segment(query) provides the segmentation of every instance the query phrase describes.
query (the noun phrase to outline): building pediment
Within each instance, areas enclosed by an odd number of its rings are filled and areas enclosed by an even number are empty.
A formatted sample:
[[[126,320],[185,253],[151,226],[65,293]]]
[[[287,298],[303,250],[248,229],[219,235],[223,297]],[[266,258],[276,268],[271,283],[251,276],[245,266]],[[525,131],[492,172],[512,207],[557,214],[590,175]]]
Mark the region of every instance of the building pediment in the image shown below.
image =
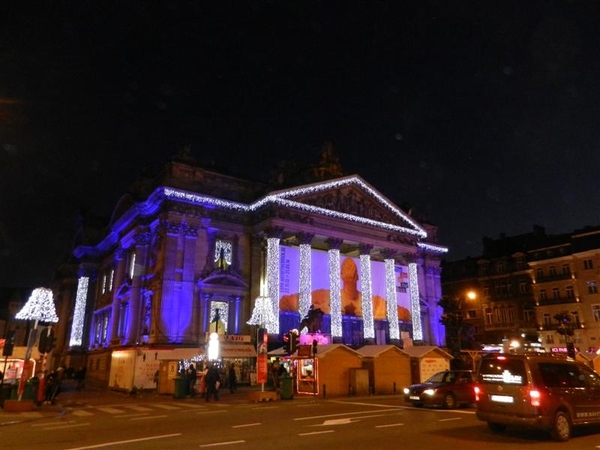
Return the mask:
[[[234,271],[230,270],[225,270],[217,269],[205,277],[198,280],[198,284],[205,287],[208,286],[215,286],[247,289],[249,287],[247,283],[243,280],[239,274]]]
[[[400,208],[390,201],[357,175],[345,177],[274,192],[267,196],[263,201],[280,205],[284,207],[331,216],[351,221],[360,221],[377,225],[388,225],[402,232],[415,235],[422,238],[427,236],[426,230]]]

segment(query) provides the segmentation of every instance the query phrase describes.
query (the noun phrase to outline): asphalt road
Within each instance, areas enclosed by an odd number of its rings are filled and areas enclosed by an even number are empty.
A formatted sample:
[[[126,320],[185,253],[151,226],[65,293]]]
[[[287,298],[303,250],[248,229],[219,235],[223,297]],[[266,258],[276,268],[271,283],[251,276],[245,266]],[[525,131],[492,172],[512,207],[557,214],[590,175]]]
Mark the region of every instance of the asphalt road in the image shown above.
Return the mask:
[[[401,396],[381,396],[316,399],[297,396],[293,399],[268,402],[252,402],[247,399],[247,392],[231,395],[223,393],[219,402],[206,402],[202,399],[174,399],[170,396],[144,395],[133,397],[104,392],[92,392],[76,396],[63,395],[58,404],[21,420],[7,421],[4,413],[0,414],[0,441],[5,449],[68,450],[101,449],[194,449],[209,448],[232,449],[370,449],[494,449],[519,449],[533,446],[537,449],[588,450],[600,448],[600,429],[580,430],[568,444],[553,442],[545,434],[512,429],[503,434],[493,434],[484,423],[476,420],[473,407],[449,411],[411,407],[403,402]]]

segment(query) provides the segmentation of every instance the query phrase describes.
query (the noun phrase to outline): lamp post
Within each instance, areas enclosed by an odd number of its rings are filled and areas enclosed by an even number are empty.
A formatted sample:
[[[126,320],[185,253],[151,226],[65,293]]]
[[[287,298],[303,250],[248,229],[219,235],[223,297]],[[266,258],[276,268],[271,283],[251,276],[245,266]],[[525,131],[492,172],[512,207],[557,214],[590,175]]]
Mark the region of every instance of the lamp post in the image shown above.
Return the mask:
[[[21,379],[18,390],[19,400],[21,400],[26,381],[32,373],[33,365],[30,361],[33,346],[37,338],[37,328],[39,322],[57,323],[59,319],[56,313],[53,297],[51,289],[45,288],[35,288],[28,300],[22,309],[16,314],[15,318],[19,320],[35,320],[34,327],[29,334]]]

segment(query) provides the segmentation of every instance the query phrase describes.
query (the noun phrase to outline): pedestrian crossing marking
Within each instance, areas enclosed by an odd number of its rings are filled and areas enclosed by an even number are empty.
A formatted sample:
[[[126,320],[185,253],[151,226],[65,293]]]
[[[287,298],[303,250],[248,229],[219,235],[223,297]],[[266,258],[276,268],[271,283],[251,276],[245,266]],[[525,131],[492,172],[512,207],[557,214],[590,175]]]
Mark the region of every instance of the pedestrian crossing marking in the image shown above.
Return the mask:
[[[131,405],[127,404],[129,405],[121,405],[125,408],[126,408],[139,412],[147,412],[152,411],[152,408],[144,407],[143,406]]]
[[[152,405],[157,408],[161,408],[167,410],[177,410],[182,409],[178,406],[173,406],[165,404],[154,404],[156,405]]]
[[[124,412],[123,410],[110,407],[96,407],[96,409],[110,414],[123,414]]]
[[[71,413],[72,415],[82,417],[86,416],[90,416],[94,415],[94,413],[84,410],[75,409],[71,411]]]

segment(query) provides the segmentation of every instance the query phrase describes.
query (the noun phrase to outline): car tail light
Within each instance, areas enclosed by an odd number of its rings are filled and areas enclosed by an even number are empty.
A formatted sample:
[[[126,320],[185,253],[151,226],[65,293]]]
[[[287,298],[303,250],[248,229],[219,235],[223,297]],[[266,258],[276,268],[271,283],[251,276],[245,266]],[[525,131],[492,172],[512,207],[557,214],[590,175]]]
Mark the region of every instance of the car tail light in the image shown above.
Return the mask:
[[[480,399],[480,395],[481,391],[479,387],[480,386],[474,386],[475,400],[477,403]]]
[[[541,392],[535,389],[531,389],[530,391],[529,389],[530,404],[535,407],[539,407],[541,403]]]

